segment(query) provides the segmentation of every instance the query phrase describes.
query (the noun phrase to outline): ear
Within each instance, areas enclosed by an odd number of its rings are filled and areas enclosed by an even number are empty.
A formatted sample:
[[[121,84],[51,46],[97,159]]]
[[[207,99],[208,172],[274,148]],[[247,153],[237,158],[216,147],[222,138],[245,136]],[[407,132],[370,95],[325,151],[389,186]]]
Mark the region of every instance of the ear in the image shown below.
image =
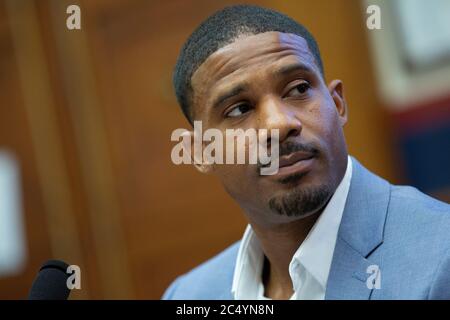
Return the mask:
[[[329,92],[335,104],[340,120],[341,125],[342,127],[346,124],[348,117],[348,109],[344,94],[343,84],[341,80],[333,80],[329,83],[328,88]]]
[[[190,130],[192,131],[187,131],[182,134],[183,138],[182,140],[183,142],[184,151],[188,154],[191,159],[191,161],[196,169],[200,172],[206,174],[212,172],[213,168],[213,165],[206,162],[207,160],[203,160],[203,155],[204,143],[202,137],[198,137],[196,142],[195,137],[194,131]],[[184,137],[189,136],[186,138]]]

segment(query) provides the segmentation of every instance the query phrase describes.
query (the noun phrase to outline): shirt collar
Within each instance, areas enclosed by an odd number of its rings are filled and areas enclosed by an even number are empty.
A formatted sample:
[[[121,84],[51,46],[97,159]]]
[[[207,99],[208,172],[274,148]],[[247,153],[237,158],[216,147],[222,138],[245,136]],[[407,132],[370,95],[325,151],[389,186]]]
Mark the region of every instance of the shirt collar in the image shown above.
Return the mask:
[[[350,185],[352,173],[352,161],[349,155],[345,174],[332,197],[324,210],[294,255],[290,264],[289,269],[292,279],[294,273],[299,271],[298,268],[300,266],[302,270],[308,272],[315,280],[325,290],[332,259],[338,231],[345,205]],[[259,242],[250,225],[248,225],[242,238],[237,257],[232,286],[232,294],[235,299],[256,299],[258,294],[261,290],[262,283],[261,278],[264,257],[262,249]]]
[[[258,240],[249,224],[246,228],[239,249],[234,274],[232,288],[232,293],[236,300],[247,299],[255,299],[255,295],[259,290],[263,265],[264,256]]]
[[[290,267],[293,266],[293,262],[296,261],[302,265],[318,282],[325,290],[331,265],[338,232],[344,209],[350,185],[352,173],[352,162],[350,157],[348,157],[347,168],[344,176],[326,207],[313,226],[307,236],[294,255]]]

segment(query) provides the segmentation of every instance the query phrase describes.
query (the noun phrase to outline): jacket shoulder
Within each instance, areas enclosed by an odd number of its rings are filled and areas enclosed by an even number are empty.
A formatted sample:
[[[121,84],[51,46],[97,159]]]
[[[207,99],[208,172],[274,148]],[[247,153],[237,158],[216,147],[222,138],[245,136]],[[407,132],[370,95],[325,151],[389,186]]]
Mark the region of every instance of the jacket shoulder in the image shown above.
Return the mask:
[[[414,187],[391,185],[391,195],[388,208],[388,213],[384,231],[384,245],[382,246],[384,255],[384,279],[388,286],[387,297],[395,298],[403,295],[408,296],[418,293],[415,297],[437,299],[450,299],[450,205],[426,195]]]
[[[385,239],[394,241],[398,250],[401,246],[406,250],[418,253],[422,254],[410,255],[422,260],[426,255],[430,262],[435,262],[440,260],[445,251],[450,249],[450,205],[433,198],[421,192],[416,188],[408,186],[398,186],[392,185],[388,213],[385,228]]]
[[[426,241],[430,244],[442,243],[436,247],[443,249],[450,245],[450,205],[433,198],[410,186],[403,186],[391,185],[391,193],[386,228],[390,225],[396,228],[392,230],[399,237],[403,236],[405,240],[408,239],[410,243],[414,243],[418,241]],[[415,236],[415,241],[411,241],[410,236]]]
[[[231,298],[231,288],[237,255],[239,248],[240,240],[227,248],[215,256],[201,264],[187,273],[176,278],[163,295],[162,299],[167,300],[202,300],[225,299]]]
[[[427,214],[444,215],[442,216],[450,218],[450,205],[444,202],[440,201],[425,194],[413,187],[407,186],[391,185],[391,205],[408,209],[409,212],[414,212],[418,214]]]

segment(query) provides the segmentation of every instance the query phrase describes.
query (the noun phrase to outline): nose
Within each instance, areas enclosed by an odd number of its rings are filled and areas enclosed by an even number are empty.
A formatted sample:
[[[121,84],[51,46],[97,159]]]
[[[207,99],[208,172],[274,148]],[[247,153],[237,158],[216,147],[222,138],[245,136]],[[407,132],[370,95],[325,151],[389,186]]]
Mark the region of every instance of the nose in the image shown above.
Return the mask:
[[[259,110],[259,128],[269,129],[267,130],[278,129],[279,131],[279,137],[280,143],[290,137],[294,137],[300,134],[302,130],[302,124],[295,111],[292,106],[290,106],[277,97],[269,97],[262,101]],[[267,142],[270,144],[270,134]]]

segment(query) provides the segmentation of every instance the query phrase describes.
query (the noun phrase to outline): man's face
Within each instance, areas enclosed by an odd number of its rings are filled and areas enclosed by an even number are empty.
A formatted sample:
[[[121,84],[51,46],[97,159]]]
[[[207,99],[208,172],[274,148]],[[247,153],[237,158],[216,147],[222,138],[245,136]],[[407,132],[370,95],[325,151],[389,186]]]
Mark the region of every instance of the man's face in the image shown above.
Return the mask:
[[[209,169],[219,177],[227,191],[242,207],[251,221],[267,224],[285,223],[316,213],[325,206],[345,173],[347,162],[347,151],[342,128],[347,118],[347,110],[342,91],[342,83],[336,79],[326,86],[305,39],[299,36],[277,32],[268,32],[255,35],[242,35],[233,42],[210,55],[192,76],[192,109],[194,119],[202,121],[203,129],[216,128],[224,134],[226,129],[279,129],[280,167],[278,174],[266,176],[260,174],[260,166],[249,164],[212,164]]]

